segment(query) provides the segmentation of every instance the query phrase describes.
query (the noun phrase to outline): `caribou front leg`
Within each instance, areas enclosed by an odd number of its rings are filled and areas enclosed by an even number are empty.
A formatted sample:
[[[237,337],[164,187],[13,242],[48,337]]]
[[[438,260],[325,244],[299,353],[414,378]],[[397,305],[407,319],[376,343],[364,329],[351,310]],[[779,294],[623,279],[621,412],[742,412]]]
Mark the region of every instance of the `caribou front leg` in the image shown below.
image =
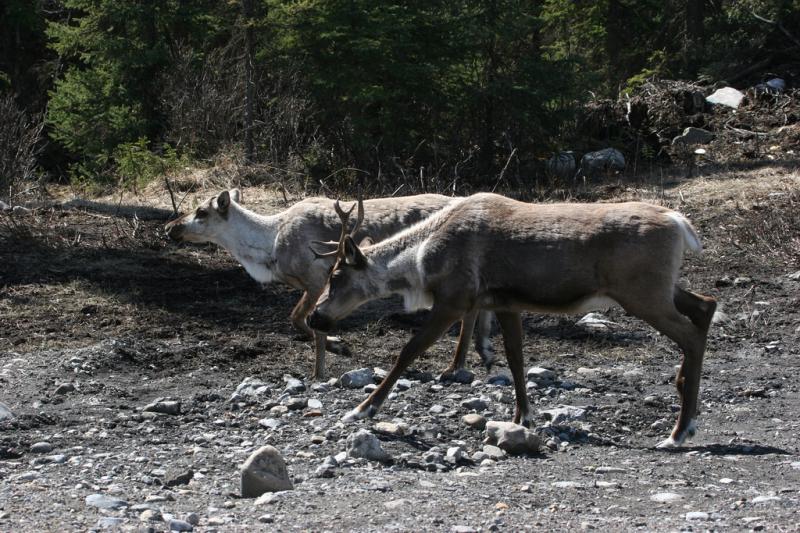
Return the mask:
[[[404,347],[386,378],[382,382],[368,398],[342,418],[344,422],[348,422],[373,416],[375,415],[398,379],[415,358],[423,353],[438,339],[442,336],[453,323],[459,319],[461,313],[434,305],[427,322],[420,331],[416,333]]]
[[[462,317],[459,337],[453,359],[451,363],[440,375],[440,381],[451,379],[456,371],[465,367],[466,356],[469,348],[470,341],[472,337],[479,310],[473,310]]]

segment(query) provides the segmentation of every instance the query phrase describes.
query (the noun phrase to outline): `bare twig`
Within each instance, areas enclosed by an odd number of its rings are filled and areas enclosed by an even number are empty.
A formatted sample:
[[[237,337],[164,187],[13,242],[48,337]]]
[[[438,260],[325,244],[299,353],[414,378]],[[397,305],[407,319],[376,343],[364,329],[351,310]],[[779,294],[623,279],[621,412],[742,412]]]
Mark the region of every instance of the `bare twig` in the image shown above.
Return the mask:
[[[173,215],[177,217],[178,213],[177,205],[176,204],[174,194],[168,177],[165,173],[164,179],[167,189],[169,193],[172,206],[173,210]]]
[[[504,177],[504,175],[512,159],[518,150],[515,147],[511,152],[503,168],[500,173],[496,182],[490,192],[494,192]]]
[[[777,21],[773,21],[761,16],[757,14],[753,11],[750,13],[758,20],[771,25],[775,26],[791,41],[798,47],[800,47],[800,40],[792,34],[783,26],[781,22]]]

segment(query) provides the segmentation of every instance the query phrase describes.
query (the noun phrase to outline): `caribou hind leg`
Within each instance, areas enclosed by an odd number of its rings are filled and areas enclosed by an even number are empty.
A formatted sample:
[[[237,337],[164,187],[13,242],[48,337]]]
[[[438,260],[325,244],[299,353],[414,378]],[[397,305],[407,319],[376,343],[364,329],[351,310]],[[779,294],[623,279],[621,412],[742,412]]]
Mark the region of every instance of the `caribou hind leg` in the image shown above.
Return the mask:
[[[469,344],[472,337],[479,311],[473,310],[462,317],[459,337],[453,359],[451,363],[440,375],[440,381],[451,381],[456,371],[465,368],[466,356],[469,349]]]
[[[698,400],[703,358],[706,345],[708,328],[717,303],[711,298],[697,295],[675,286],[669,292],[662,290],[651,294],[653,298],[633,301],[618,300],[629,313],[646,321],[657,330],[678,344],[684,354],[676,378],[676,385],[681,401],[681,407],[677,421],[669,437],[660,443],[659,447],[677,447],[696,433],[695,420],[698,409]],[[642,291],[637,294],[648,294]]]

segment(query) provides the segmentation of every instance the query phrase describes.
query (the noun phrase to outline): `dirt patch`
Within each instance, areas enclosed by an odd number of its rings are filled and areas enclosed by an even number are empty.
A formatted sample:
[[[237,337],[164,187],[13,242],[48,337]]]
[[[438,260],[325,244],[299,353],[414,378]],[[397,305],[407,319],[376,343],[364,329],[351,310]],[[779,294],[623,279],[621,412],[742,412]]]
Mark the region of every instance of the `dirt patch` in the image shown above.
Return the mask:
[[[661,188],[619,188],[593,193],[595,198],[647,198],[678,208],[690,217],[704,239],[705,255],[686,258],[683,284],[718,298],[723,314],[711,333],[702,382],[700,431],[690,446],[671,453],[653,449],[674,421],[677,400],[672,382],[679,355],[674,345],[640,322],[615,309],[604,314],[612,326],[596,331],[575,324],[579,317],[525,315],[526,363],[552,369],[557,377],[551,385],[530,388],[534,410],[570,405],[586,408],[583,418],[548,426],[542,416],[540,432],[551,445],[538,455],[484,461],[480,456],[483,434],[462,423],[464,399],[485,397],[488,419],[510,420],[514,392],[476,368],[477,382],[470,385],[438,383],[433,377],[446,366],[454,347],[456,330],[437,343],[409,375],[410,389],[397,391],[376,419],[347,426],[338,421],[365,393],[324,384],[286,392],[286,376],[304,378],[310,369],[311,346],[289,326],[288,315],[300,294],[278,285],[260,287],[224,252],[212,246],[175,246],[162,237],[162,222],[81,209],[45,209],[26,217],[0,216],[0,400],[17,416],[0,424],[0,531],[85,530],[97,527],[168,529],[169,518],[198,520],[197,531],[286,530],[545,530],[792,529],[800,501],[800,461],[796,437],[800,424],[800,280],[789,276],[800,269],[798,169],[777,165],[710,176]],[[360,367],[387,367],[426,315],[403,313],[398,300],[370,304],[342,324],[342,335],[354,354],[350,357],[328,355],[328,371],[333,377]],[[259,505],[239,497],[237,467],[261,444],[274,444],[285,457],[296,488]],[[346,458],[328,474],[319,473],[324,460],[345,450],[347,437],[361,427],[372,428],[393,460],[386,464]],[[265,213],[284,205],[281,192],[245,189],[244,198]],[[251,401],[228,401],[239,383],[250,375],[264,381],[268,390]],[[180,415],[146,413],[141,408],[161,396],[181,401]],[[128,502],[122,510],[99,510],[85,502],[91,494],[105,494]],[[394,420],[408,426],[403,435],[374,430],[376,422]],[[290,398],[320,400],[321,408],[282,409]],[[466,457],[453,463],[438,458],[459,445]],[[35,454],[30,447],[41,440],[52,444],[52,452]],[[187,199],[207,197],[215,191],[198,188]],[[185,485],[167,483],[192,470]],[[502,364],[492,375],[508,373]]]

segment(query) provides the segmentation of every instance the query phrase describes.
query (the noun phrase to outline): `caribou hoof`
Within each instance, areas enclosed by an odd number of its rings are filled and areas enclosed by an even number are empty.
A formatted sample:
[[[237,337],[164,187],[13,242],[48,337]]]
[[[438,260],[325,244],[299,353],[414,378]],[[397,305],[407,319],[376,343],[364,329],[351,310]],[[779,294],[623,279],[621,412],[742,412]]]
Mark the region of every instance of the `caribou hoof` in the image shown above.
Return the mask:
[[[692,419],[684,430],[676,435],[675,433],[668,438],[659,443],[656,447],[660,449],[669,449],[681,447],[685,441],[692,438],[696,433],[696,423],[694,419]]]
[[[350,423],[359,420],[374,416],[377,410],[374,406],[370,406],[364,409],[360,406],[355,408],[349,412],[342,418],[342,422],[346,423]]]

